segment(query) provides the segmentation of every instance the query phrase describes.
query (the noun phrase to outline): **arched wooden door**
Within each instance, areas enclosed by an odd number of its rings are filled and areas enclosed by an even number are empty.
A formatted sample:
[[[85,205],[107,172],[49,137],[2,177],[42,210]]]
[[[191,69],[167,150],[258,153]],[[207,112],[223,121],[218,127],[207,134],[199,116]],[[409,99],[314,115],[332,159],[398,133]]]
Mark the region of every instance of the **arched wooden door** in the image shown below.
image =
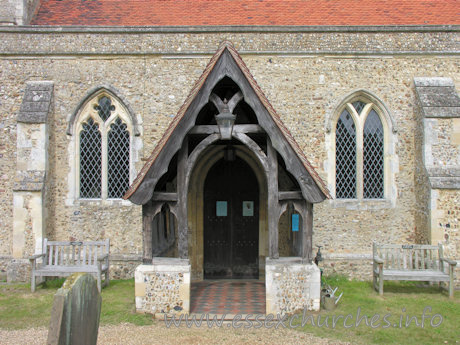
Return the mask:
[[[204,195],[204,279],[226,278],[258,278],[259,205],[259,191],[257,178],[251,169],[241,158],[237,157],[232,161],[220,160],[211,168],[205,180]]]

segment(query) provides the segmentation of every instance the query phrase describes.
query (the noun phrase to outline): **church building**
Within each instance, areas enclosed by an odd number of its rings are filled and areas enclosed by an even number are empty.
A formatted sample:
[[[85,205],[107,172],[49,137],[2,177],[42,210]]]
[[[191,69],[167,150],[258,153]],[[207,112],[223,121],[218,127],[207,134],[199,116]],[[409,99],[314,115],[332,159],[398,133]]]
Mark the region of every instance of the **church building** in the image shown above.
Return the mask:
[[[115,279],[136,277],[136,309],[148,312],[190,311],[190,286],[196,281],[225,279],[255,280],[265,283],[267,313],[292,312],[301,308],[319,309],[320,268],[327,274],[343,274],[353,279],[372,280],[372,244],[442,244],[445,257],[460,261],[460,73],[460,14],[457,0],[436,1],[274,0],[245,1],[203,0],[5,0],[0,12],[0,273],[8,281],[30,280],[30,255],[42,253],[43,240],[76,241],[110,239],[110,276]],[[460,285],[460,265],[456,265],[456,286]],[[314,260],[320,247],[322,259],[317,265]]]

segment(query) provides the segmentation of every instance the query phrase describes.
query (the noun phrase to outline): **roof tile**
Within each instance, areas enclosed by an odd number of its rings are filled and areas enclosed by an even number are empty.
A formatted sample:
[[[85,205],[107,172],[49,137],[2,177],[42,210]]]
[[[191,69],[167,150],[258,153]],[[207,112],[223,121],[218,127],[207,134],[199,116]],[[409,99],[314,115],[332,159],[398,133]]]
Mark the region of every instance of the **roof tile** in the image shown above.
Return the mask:
[[[31,23],[33,25],[48,25],[129,26],[178,26],[227,25],[291,25],[295,26],[346,25],[460,25],[460,8],[458,0],[365,0],[260,0],[256,1],[240,0],[42,0],[41,5]]]

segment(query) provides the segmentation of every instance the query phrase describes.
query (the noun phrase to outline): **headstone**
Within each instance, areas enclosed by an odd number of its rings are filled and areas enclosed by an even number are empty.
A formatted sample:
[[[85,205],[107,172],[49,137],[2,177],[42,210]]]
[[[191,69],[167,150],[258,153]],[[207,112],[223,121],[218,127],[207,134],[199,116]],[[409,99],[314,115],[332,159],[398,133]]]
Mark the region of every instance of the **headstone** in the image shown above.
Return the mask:
[[[49,345],[91,345],[97,343],[98,331],[102,299],[97,287],[96,281],[90,274],[84,273],[75,273],[67,278],[63,285],[55,294],[52,311],[47,343]]]

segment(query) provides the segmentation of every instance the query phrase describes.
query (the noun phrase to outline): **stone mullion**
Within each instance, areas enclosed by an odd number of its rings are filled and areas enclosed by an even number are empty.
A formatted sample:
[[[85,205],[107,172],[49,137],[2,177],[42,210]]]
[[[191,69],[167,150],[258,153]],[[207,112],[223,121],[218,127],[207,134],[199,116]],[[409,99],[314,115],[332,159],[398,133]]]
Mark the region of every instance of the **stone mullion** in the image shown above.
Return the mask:
[[[363,164],[364,160],[363,155],[363,131],[362,118],[360,118],[366,114],[361,113],[361,115],[357,113],[354,107],[351,103],[347,103],[347,109],[350,114],[353,118],[355,126],[356,140],[356,164],[355,168],[356,174],[356,197],[359,201],[363,199],[363,183],[364,179],[363,174]]]
[[[357,154],[356,169],[357,187],[356,185],[357,191],[357,199],[362,201],[363,197],[363,190],[364,177],[363,166],[364,162],[363,151],[363,131],[361,127],[363,127],[360,125],[358,126],[357,127]]]

